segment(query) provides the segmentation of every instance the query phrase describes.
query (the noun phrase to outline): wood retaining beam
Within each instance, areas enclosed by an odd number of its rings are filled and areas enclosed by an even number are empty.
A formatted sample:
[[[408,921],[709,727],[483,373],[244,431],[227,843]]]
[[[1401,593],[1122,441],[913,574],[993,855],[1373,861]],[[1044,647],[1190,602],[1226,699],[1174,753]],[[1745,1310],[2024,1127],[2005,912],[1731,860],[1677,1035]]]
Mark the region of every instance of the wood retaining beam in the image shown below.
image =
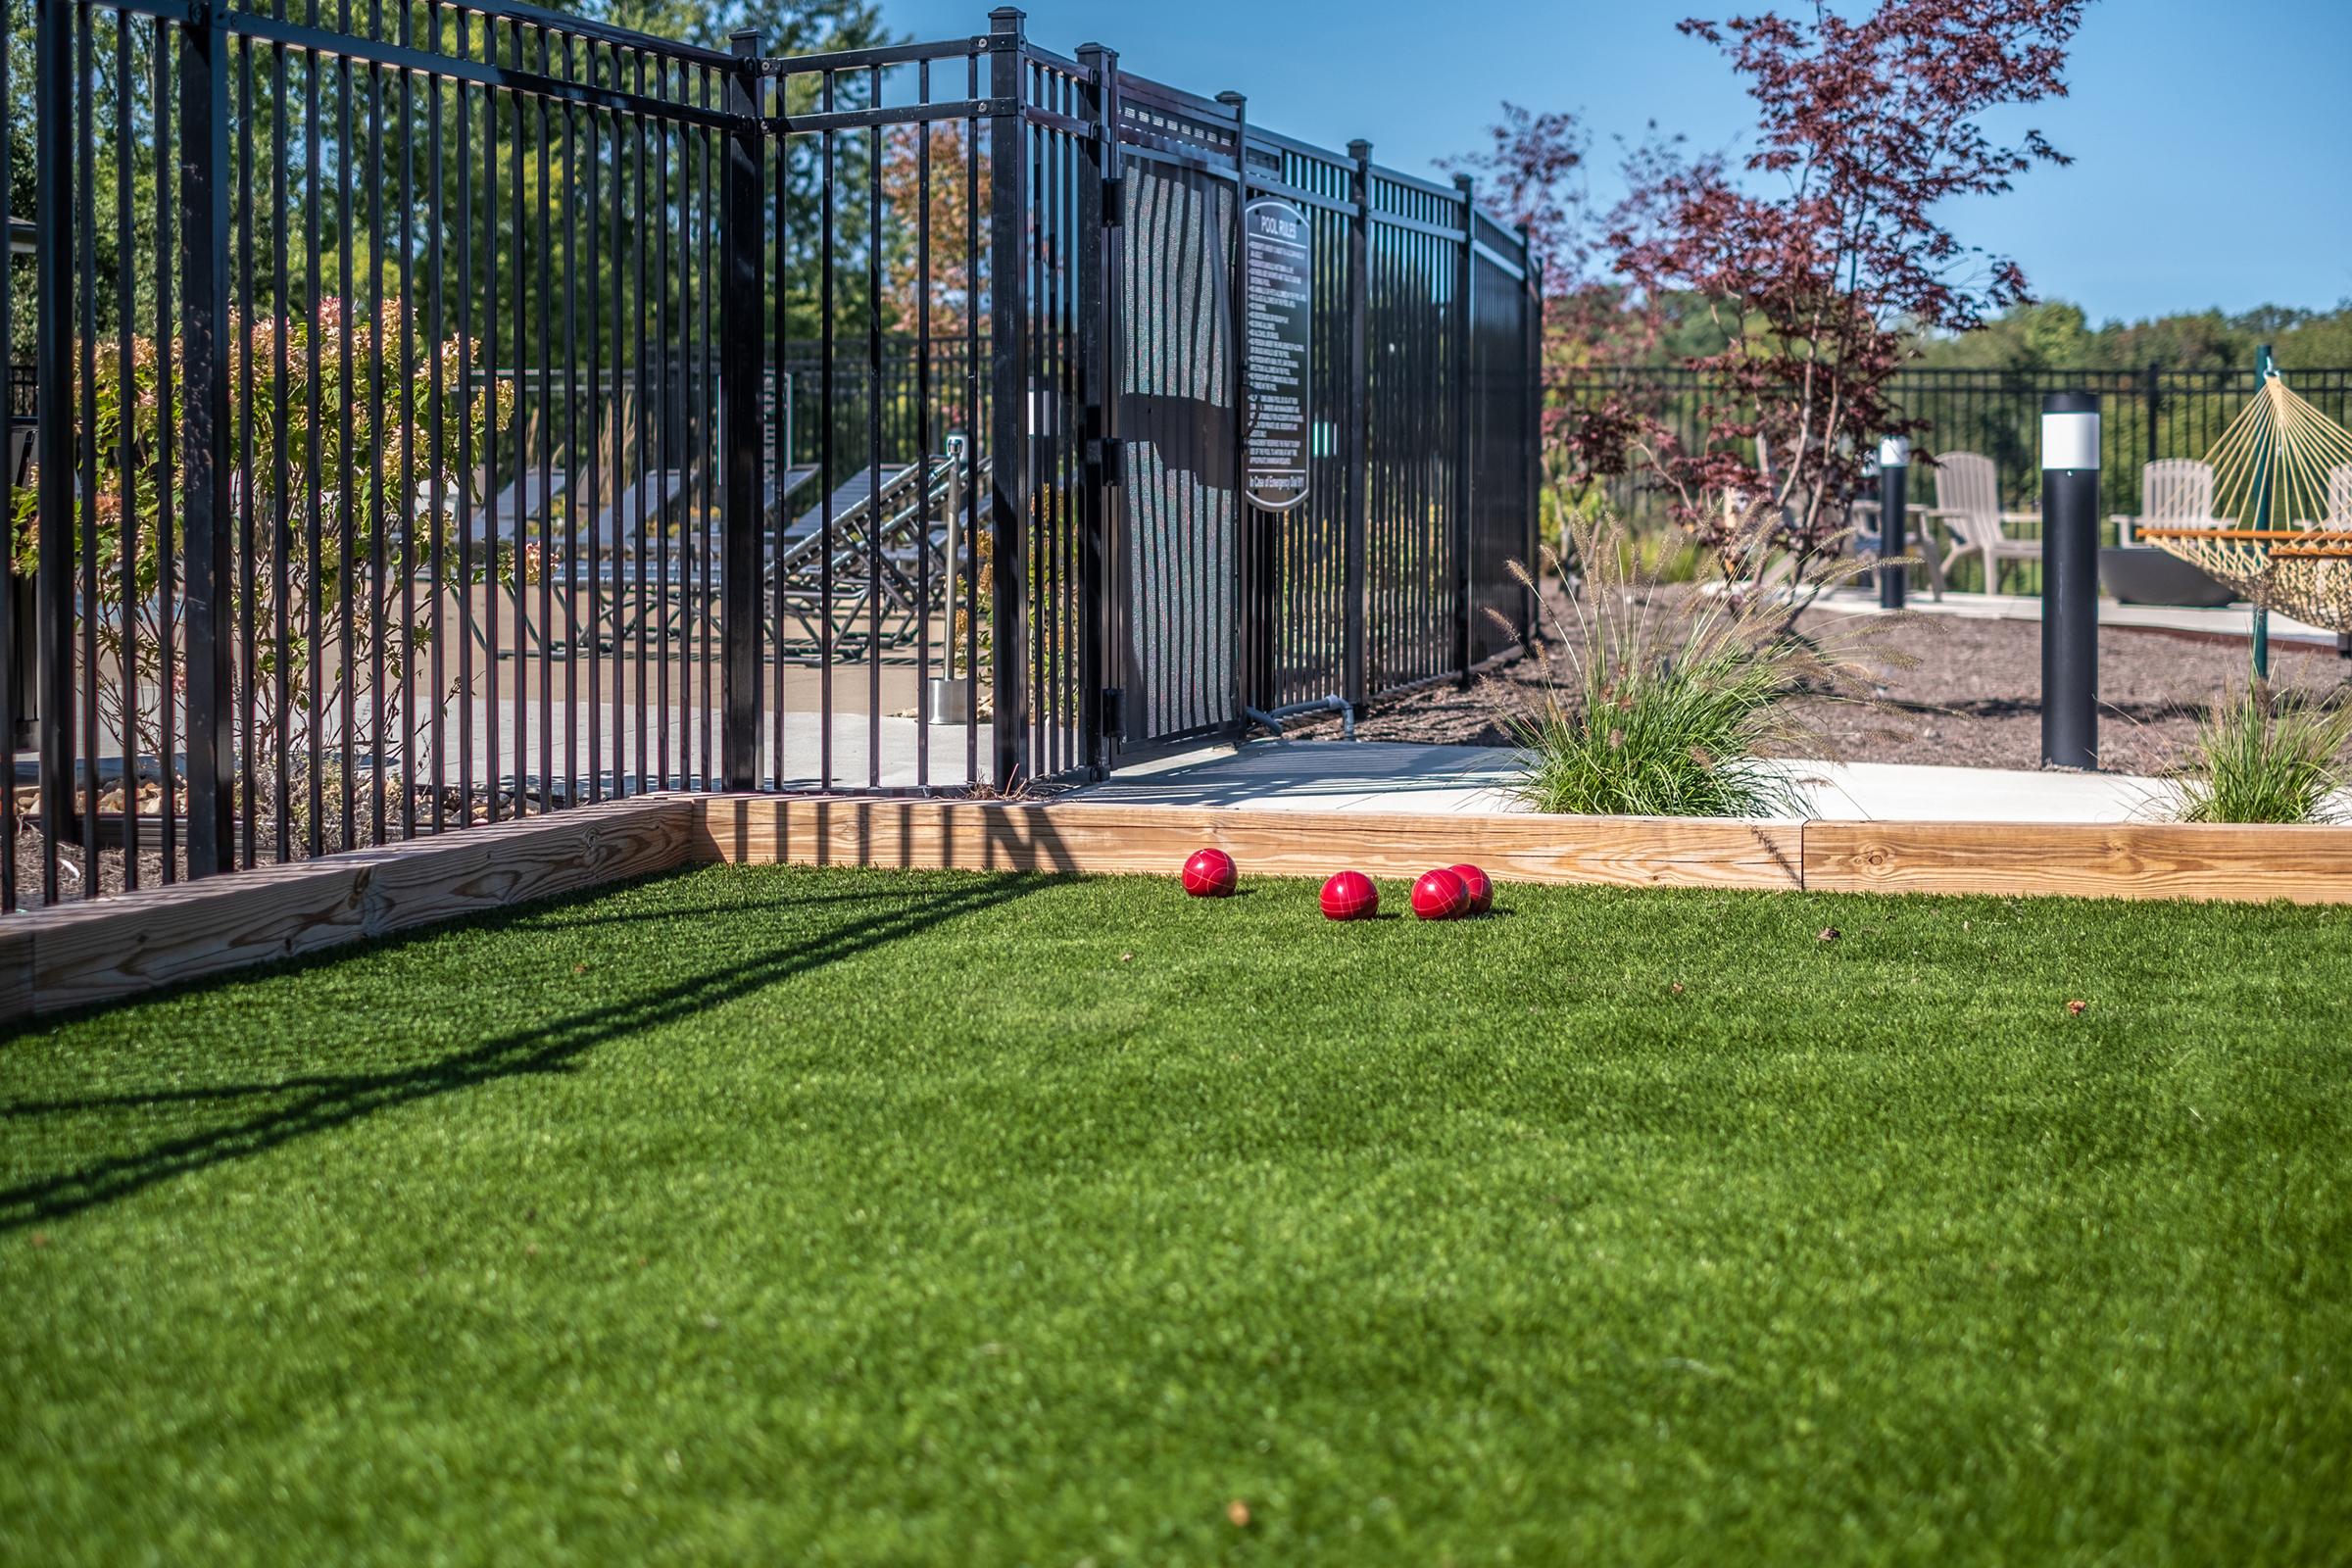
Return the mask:
[[[693,806],[684,796],[650,796],[448,833],[431,838],[12,914],[0,920],[0,1018],[86,1005],[264,961],[323,951],[346,943],[669,869],[686,859],[694,821]]]
[[[1801,886],[1798,823],[1708,819],[1249,810],[1225,808],[1088,803],[1030,804],[720,796],[699,799],[695,857],[734,863],[781,863],[1089,873],[1167,872],[1203,844],[1224,848],[1251,875],[1321,877],[1345,865],[1378,876],[1412,877],[1434,865],[1473,859],[1502,880],[1788,890]]]
[[[1318,877],[1345,865],[1376,876],[1412,877],[1433,865],[1472,859],[1501,881],[1775,890],[2352,903],[2352,827],[2156,823],[1786,822],[1680,818],[1259,811],[1214,807],[990,803],[724,796],[697,798],[696,858],[740,862],[1100,873],[1171,872],[1192,850],[1210,844],[1230,852],[1248,874]]]
[[[144,990],[702,861],[1102,874],[1168,874],[1202,844],[1226,848],[1250,875],[1319,877],[1342,865],[1396,879],[1453,860],[1476,860],[1500,881],[1735,889],[2352,903],[2352,827],[1734,821],[1713,819],[1277,811],[1069,801],[1048,804],[754,795],[657,795],[0,919],[0,1020],[111,1001]]]
[[[2352,826],[2153,823],[2092,824],[2010,824],[1972,822],[1807,822],[1803,832],[1803,885],[1808,891],[2092,897],[2317,904],[2352,903]]]

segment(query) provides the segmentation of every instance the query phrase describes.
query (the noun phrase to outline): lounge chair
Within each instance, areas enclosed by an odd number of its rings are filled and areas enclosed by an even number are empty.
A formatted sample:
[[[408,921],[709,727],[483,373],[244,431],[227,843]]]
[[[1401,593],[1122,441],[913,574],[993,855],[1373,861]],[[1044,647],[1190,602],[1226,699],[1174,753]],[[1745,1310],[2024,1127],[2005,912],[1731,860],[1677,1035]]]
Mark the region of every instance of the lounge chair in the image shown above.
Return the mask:
[[[881,528],[876,523],[918,493],[923,465],[907,464],[877,472],[864,466],[854,471],[825,498],[770,536],[763,570],[762,604],[781,618],[772,626],[778,651],[805,654],[821,650],[829,639],[837,652],[855,652],[862,647],[873,561]],[[797,622],[803,636],[788,641],[782,619]],[[833,592],[829,602],[824,594],[828,562]]]
[[[1948,578],[1955,564],[1972,553],[1984,561],[1985,593],[1998,592],[2000,564],[2007,561],[2039,562],[2043,546],[2038,538],[2017,538],[2005,532],[2007,522],[2040,522],[2038,512],[2003,512],[1998,503],[1997,471],[1991,459],[1978,453],[1957,452],[1941,454],[1935,461],[1936,505],[1924,514],[1930,520],[1943,522],[1956,541],[1940,563],[1940,573]]]
[[[1940,601],[1946,585],[1942,565],[1933,546],[1926,520],[1930,509],[1916,502],[1906,504],[1906,520],[1905,553],[1916,557],[1926,567],[1932,601]],[[1876,498],[1856,498],[1848,508],[1847,518],[1851,528],[1847,548],[1856,557],[1877,558],[1886,555],[1886,546],[1880,514],[1882,507]]]
[[[568,473],[559,466],[544,475],[536,467],[501,490],[492,503],[479,507],[468,519],[470,536],[477,544],[493,541],[503,544],[528,542],[531,537],[525,525],[546,517],[555,502],[564,496],[568,484]]]
[[[2137,529],[2143,526],[2172,527],[2197,527],[2218,526],[2212,515],[2214,473],[2210,465],[2199,460],[2168,459],[2142,465],[2142,511],[2135,514],[2111,514],[2110,521],[2117,525],[2119,545],[2135,545]]]
[[[818,466],[812,464],[793,465],[780,472],[770,469],[763,477],[762,516],[771,518],[779,514],[807,485],[816,477],[819,471]]]

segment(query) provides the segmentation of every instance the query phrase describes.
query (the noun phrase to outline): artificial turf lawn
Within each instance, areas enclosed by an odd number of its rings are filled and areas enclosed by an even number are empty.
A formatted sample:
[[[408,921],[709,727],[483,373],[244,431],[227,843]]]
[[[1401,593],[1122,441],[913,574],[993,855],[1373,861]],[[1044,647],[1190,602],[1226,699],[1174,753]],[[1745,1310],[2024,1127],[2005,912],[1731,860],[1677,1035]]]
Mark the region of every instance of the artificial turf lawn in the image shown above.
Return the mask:
[[[1172,882],[711,868],[0,1038],[0,1561],[760,1561],[843,1563],[2302,1562],[2352,1551],[2352,911],[1510,888],[1495,917],[1452,926],[1325,924],[1308,884],[1257,884],[1228,903],[1186,902]]]

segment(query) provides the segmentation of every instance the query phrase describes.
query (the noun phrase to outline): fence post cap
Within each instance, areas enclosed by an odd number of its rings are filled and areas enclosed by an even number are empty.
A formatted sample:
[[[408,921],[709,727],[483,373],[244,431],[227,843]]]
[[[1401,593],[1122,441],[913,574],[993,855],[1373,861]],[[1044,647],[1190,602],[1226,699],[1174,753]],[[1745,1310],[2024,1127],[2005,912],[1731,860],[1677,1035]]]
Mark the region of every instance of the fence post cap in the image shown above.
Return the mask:
[[[1006,5],[995,8],[989,13],[993,31],[1000,33],[1020,32],[1027,14],[1017,6]]]
[[[1367,139],[1357,138],[1349,141],[1347,145],[1347,151],[1349,157],[1359,162],[1369,161],[1372,151],[1372,143]]]

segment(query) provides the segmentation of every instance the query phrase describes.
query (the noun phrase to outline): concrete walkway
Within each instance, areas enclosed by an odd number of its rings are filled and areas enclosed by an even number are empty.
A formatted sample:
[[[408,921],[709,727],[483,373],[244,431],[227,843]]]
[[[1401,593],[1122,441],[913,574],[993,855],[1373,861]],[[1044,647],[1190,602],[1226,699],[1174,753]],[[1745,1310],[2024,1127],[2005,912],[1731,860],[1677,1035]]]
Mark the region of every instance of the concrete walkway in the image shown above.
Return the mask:
[[[1525,810],[1507,792],[1519,755],[1507,749],[1376,742],[1262,741],[1181,756],[1073,793],[1069,799],[1275,810],[1320,810],[1444,814]],[[2139,776],[1943,767],[1908,764],[1792,761],[1784,764],[1795,778],[1815,818],[1831,820],[1966,820],[2019,822],[2111,822],[2163,816],[2161,782]]]
[[[2243,603],[2218,608],[2128,605],[2101,598],[2097,605],[2100,625],[2240,639],[2250,638],[2253,609]],[[2042,615],[2039,596],[1949,592],[1938,602],[1917,588],[1907,598],[1905,612],[1965,618],[2039,621]],[[1842,613],[1881,614],[1875,587],[1848,586],[1823,596],[1821,608]],[[2274,613],[2269,623],[2272,640],[2335,647],[2335,633]]]

